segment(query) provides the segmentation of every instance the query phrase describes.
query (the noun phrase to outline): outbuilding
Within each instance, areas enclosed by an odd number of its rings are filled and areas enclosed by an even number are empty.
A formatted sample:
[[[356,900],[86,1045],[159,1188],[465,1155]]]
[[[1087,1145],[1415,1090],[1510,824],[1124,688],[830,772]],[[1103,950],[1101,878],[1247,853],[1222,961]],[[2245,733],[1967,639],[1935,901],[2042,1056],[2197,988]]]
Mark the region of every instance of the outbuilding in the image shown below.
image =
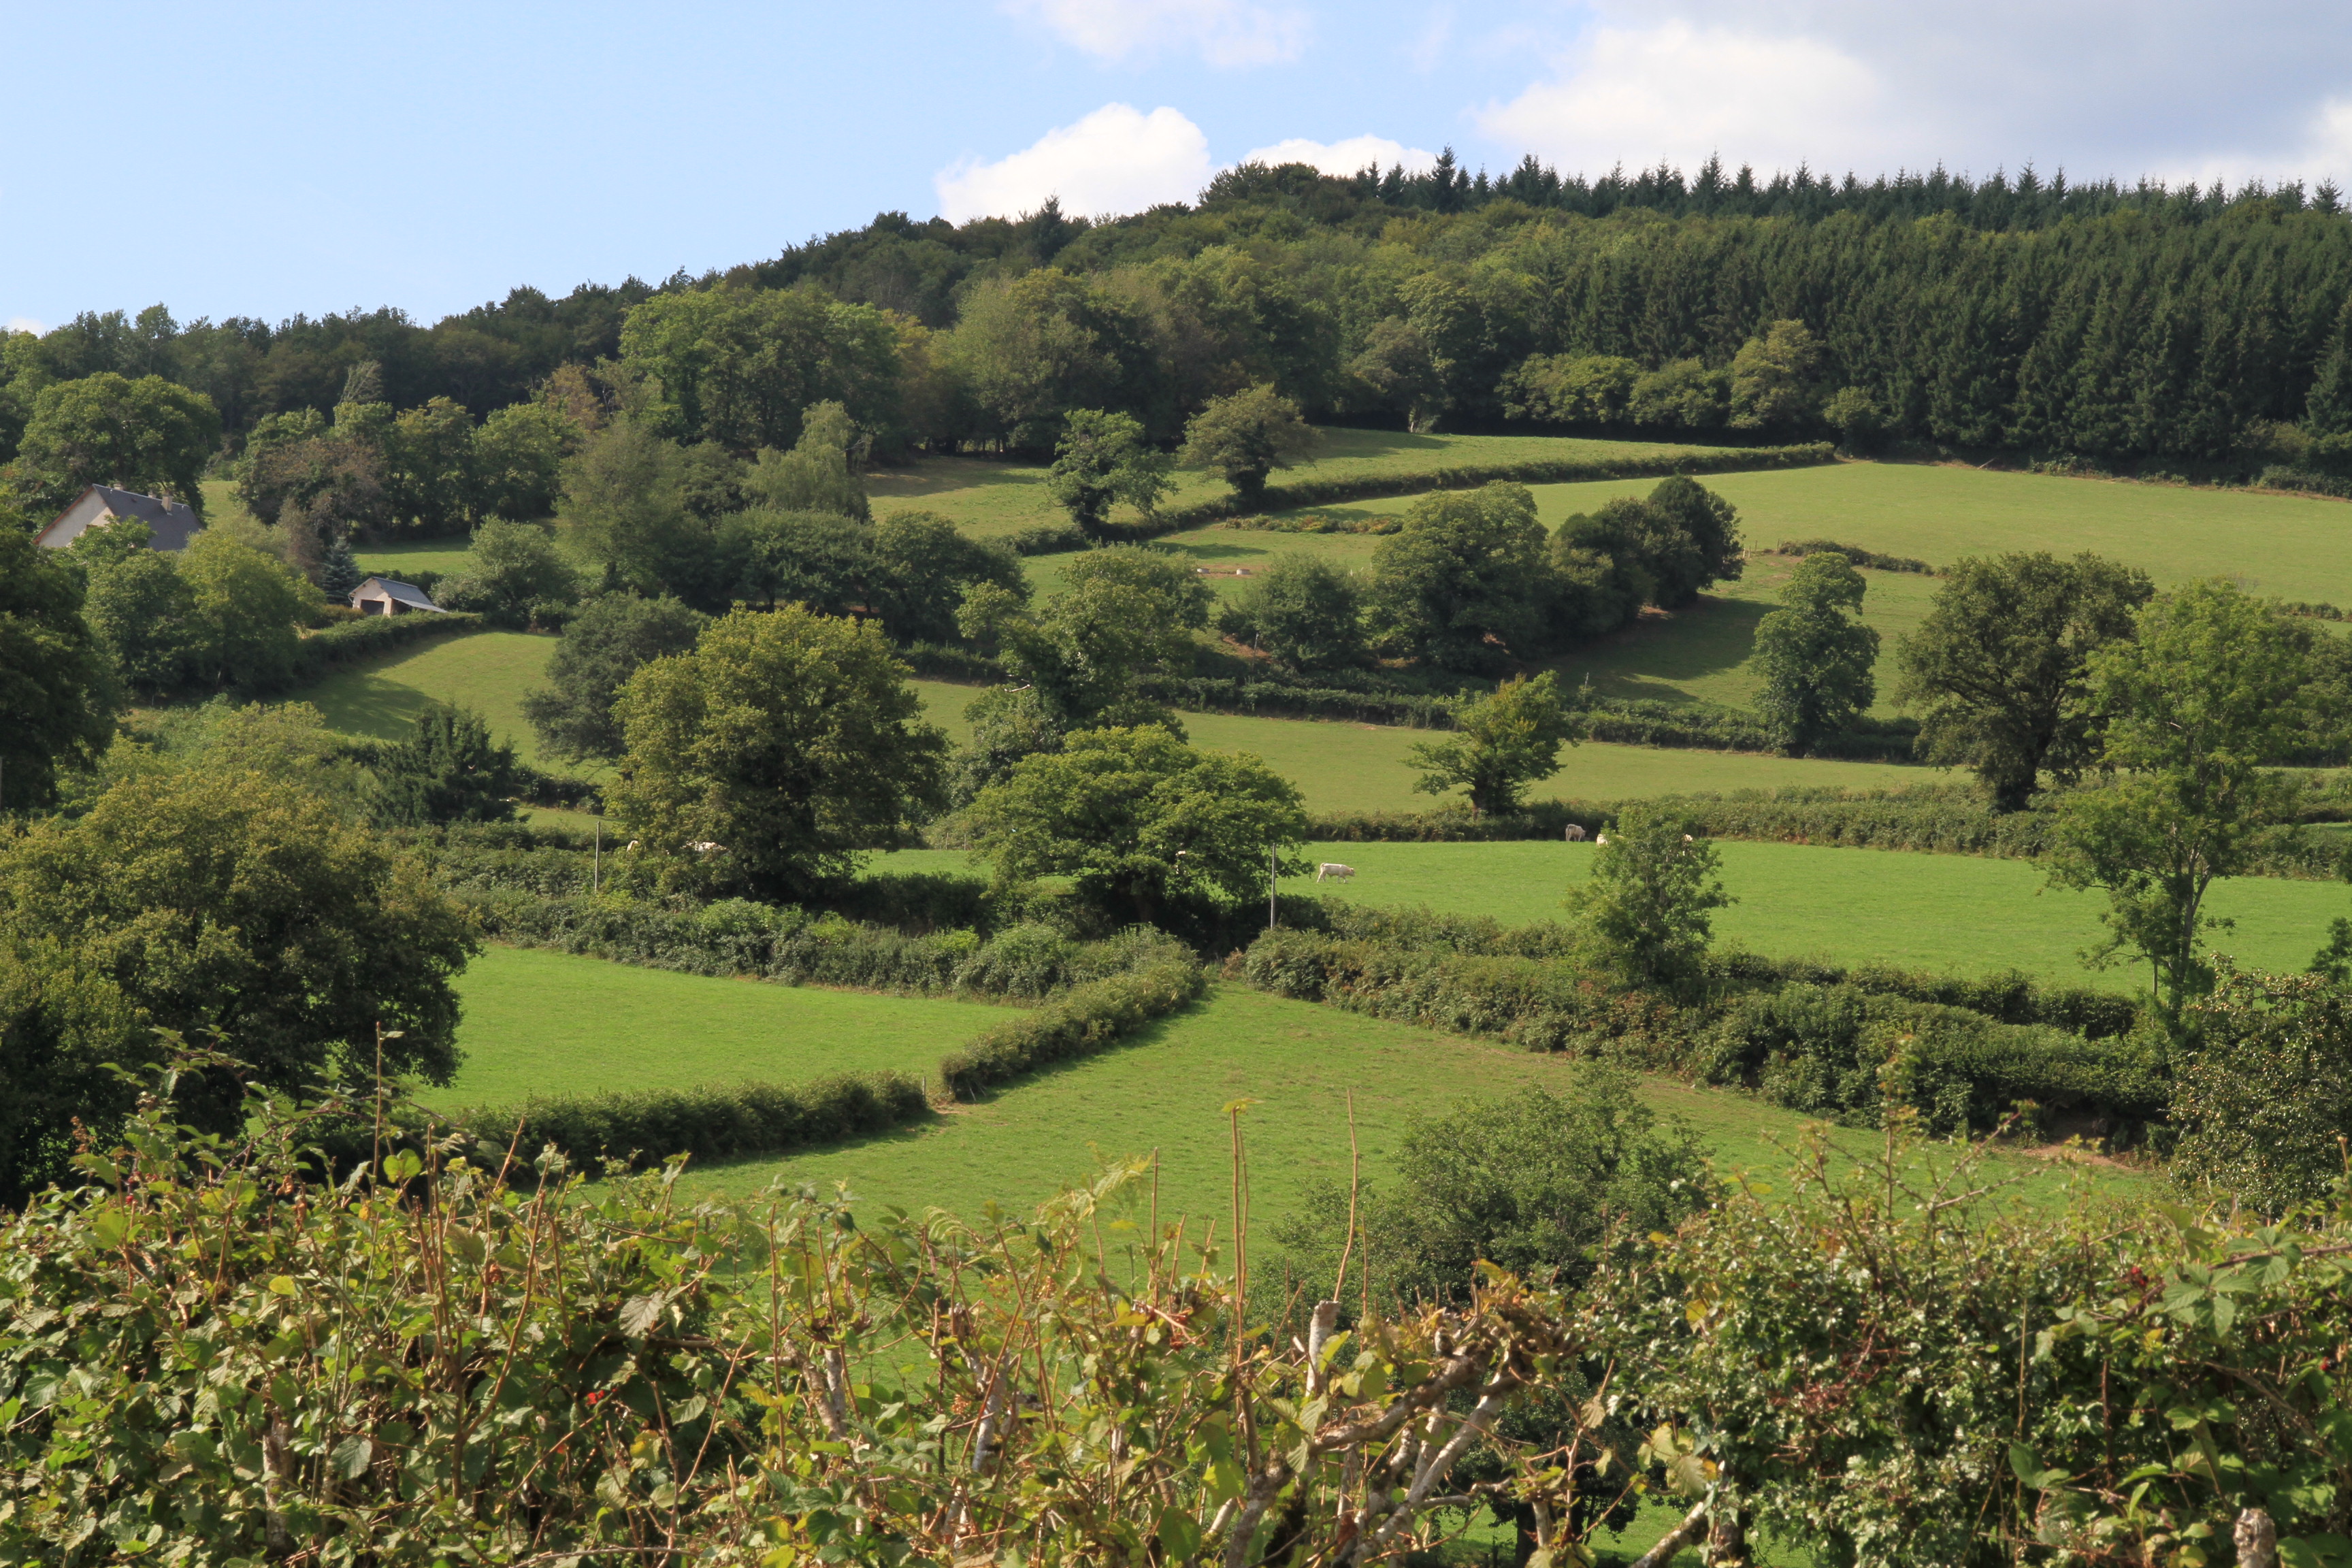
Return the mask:
[[[349,599],[352,607],[366,615],[390,616],[415,611],[445,613],[425,591],[412,584],[378,576],[369,576],[350,593]]]
[[[173,553],[184,550],[204,525],[193,509],[182,502],[101,485],[89,485],[37,536],[37,543],[53,549],[64,549],[89,529],[105,527],[121,519],[134,519],[149,526],[152,549]]]

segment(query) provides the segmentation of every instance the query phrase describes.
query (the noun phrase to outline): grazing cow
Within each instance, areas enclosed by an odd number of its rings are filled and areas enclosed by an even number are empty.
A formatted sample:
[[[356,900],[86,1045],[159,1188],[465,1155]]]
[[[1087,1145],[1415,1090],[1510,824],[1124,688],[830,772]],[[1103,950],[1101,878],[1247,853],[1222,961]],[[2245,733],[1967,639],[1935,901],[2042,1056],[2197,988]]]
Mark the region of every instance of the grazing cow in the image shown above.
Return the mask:
[[[1339,863],[1325,862],[1319,864],[1314,879],[1320,882],[1328,879],[1333,880],[1343,880],[1351,879],[1356,870],[1350,866]]]
[[[1581,842],[1587,837],[1586,830],[1580,825],[1569,824],[1564,830],[1564,840],[1568,842]]]
[[[1604,846],[1609,843],[1604,831],[1596,835],[1594,840],[1597,846]]]

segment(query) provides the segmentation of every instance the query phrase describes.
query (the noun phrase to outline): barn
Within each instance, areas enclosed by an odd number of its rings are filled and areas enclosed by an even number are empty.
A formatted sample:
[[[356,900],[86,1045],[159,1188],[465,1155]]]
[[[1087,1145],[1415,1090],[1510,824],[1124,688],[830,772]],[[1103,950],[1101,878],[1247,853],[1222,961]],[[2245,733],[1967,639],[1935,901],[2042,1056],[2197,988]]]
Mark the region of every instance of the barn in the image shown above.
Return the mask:
[[[352,607],[364,615],[390,616],[415,611],[446,613],[421,589],[409,584],[371,575],[350,593],[349,599]]]

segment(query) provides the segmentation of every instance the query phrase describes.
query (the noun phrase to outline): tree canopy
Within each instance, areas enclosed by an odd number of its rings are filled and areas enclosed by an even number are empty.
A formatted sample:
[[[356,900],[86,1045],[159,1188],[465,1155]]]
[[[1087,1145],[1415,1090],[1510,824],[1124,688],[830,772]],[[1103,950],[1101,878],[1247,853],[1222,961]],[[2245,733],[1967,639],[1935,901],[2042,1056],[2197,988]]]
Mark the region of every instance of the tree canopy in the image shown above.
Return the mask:
[[[0,810],[46,805],[54,798],[58,768],[89,768],[107,750],[113,738],[117,692],[102,639],[84,619],[85,590],[72,571],[20,530],[0,525]]]
[[[906,683],[909,673],[878,626],[787,606],[767,613],[738,610],[704,626],[692,650],[644,663],[628,679],[614,707],[627,746],[606,806],[636,832],[673,882],[789,900],[807,898],[852,869],[857,851],[897,846],[916,816],[939,802],[946,737],[921,719],[921,703]]]
[[[1264,895],[1272,855],[1287,872],[1301,868],[1292,851],[1305,837],[1306,816],[1297,788],[1253,756],[1198,751],[1160,726],[1084,731],[1068,735],[1063,748],[1020,760],[1004,780],[982,791],[969,810],[976,843],[1003,884],[1061,874],[1073,878],[1082,897],[1137,920],[1152,922],[1174,898],[1240,902]]]

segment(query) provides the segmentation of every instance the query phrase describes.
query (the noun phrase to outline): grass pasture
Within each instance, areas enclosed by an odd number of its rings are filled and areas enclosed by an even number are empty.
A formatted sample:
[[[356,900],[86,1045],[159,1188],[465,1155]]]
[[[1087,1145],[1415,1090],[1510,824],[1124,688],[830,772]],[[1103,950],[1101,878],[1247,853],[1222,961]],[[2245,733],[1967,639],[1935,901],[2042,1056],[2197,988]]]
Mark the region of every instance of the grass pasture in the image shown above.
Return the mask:
[[[457,1040],[467,1058],[450,1086],[426,1092],[429,1103],[446,1107],[516,1105],[535,1097],[667,1089],[744,1080],[795,1083],[838,1072],[890,1069],[929,1075],[943,1054],[1004,1016],[1004,1010],[989,1004],[872,994],[680,973],[544,951],[492,946],[469,965],[457,984],[465,1013]]]
[[[523,695],[544,683],[546,667],[558,640],[553,635],[478,630],[430,641],[383,660],[341,669],[291,698],[318,705],[333,730],[383,739],[404,739],[418,713],[436,702],[461,703],[482,714],[498,740],[512,742],[520,760],[552,772],[595,776],[601,769],[564,763],[540,754],[537,737],[521,712]]]
[[[1182,719],[1192,741],[1203,747],[1253,752],[1299,786],[1311,811],[1431,810],[1439,802],[1412,790],[1416,775],[1405,762],[1410,748],[1435,733],[1400,727],[1210,713],[1185,713]],[[1811,784],[1863,788],[1890,787],[1942,777],[1944,773],[1904,765],[1815,760],[1705,750],[1651,748],[1594,742],[1566,749],[1560,769],[1533,793],[1571,798],[1612,798]],[[915,681],[929,717],[961,744],[970,733],[961,714],[978,689],[945,681]]]
[[[1579,1069],[1573,1061],[1455,1037],[1224,984],[1205,1001],[1097,1057],[1029,1079],[979,1104],[852,1146],[704,1170],[686,1178],[700,1196],[748,1197],[779,1177],[824,1187],[845,1181],[857,1198],[918,1212],[933,1205],[977,1221],[992,1204],[1018,1215],[1066,1187],[1087,1182],[1107,1160],[1159,1152],[1159,1211],[1163,1219],[1188,1215],[1195,1229],[1231,1214],[1231,1127],[1221,1108],[1240,1099],[1252,1101],[1243,1117],[1255,1233],[1266,1247],[1272,1227],[1312,1184],[1349,1179],[1348,1096],[1351,1093],[1366,1180],[1381,1180],[1411,1117],[1460,1100],[1563,1083]],[[1655,1110],[1685,1119],[1706,1142],[1720,1167],[1778,1173],[1806,1120],[1738,1093],[1697,1089],[1652,1078],[1642,1091]],[[2018,1162],[2012,1168],[2034,1193],[2047,1197],[2062,1184],[2047,1167]],[[1139,1205],[1151,1201],[1149,1183],[1136,1193]]]
[[[1629,627],[1546,662],[1572,688],[1589,677],[1596,693],[1605,697],[1750,709],[1763,682],[1753,664],[1755,631],[1763,616],[1779,606],[1779,595],[1799,558],[1774,553],[1749,558],[1741,579],[1718,584],[1693,606],[1674,613],[1652,612]],[[1916,629],[1930,609],[1937,580],[1917,574],[1864,571],[1867,585],[1862,618],[1881,634],[1877,699],[1871,713],[1887,718],[1899,710],[1892,700],[1897,674],[1895,649],[1899,638]]]
[[[1706,449],[1685,444],[1613,441],[1536,435],[1414,435],[1402,432],[1322,427],[1323,444],[1313,460],[1286,477],[1327,479],[1412,475],[1443,467],[1605,457],[1646,458]],[[976,457],[924,458],[867,474],[867,487],[876,512],[925,509],[949,518],[977,538],[995,538],[1028,528],[1065,523],[1067,516],[1045,493],[1045,466]],[[1223,480],[1201,469],[1179,469],[1176,489],[1163,504],[1179,507],[1227,494]],[[1132,517],[1123,506],[1116,517]]]
[[[2044,871],[2034,862],[1992,858],[1720,840],[1723,888],[1738,901],[1713,915],[1717,940],[1772,956],[1822,956],[1847,965],[1871,963],[1974,974],[2011,967],[2053,979],[2131,991],[2145,984],[2145,972],[2132,967],[2086,972],[2076,955],[2103,936],[2104,895],[2044,888]],[[1589,843],[1508,842],[1486,844],[1355,843],[1311,846],[1307,856],[1355,866],[1353,880],[1318,889],[1369,906],[1424,906],[1518,924],[1559,917],[1567,887],[1587,879],[1595,847]],[[2335,882],[2242,878],[2222,880],[2211,896],[2211,909],[2236,929],[2214,933],[2210,944],[2251,966],[2300,971],[2324,943],[2329,921],[2352,911],[2352,891]],[[1316,891],[1310,878],[1286,880],[1286,891]]]
[[[1978,857],[1719,840],[1724,889],[1738,901],[1713,915],[1717,940],[1764,954],[1977,974],[2008,967],[2059,981],[2134,991],[2145,984],[2145,972],[2128,967],[2085,971],[2077,955],[2102,937],[2103,894],[2043,889],[2044,872],[2033,862]],[[1568,888],[1589,878],[1593,845],[1522,841],[1493,843],[1323,843],[1306,847],[1306,858],[1354,866],[1353,879],[1317,887],[1310,876],[1285,879],[1286,893],[1319,893],[1370,907],[1426,907],[1441,912],[1487,916],[1509,926],[1560,918]],[[2246,878],[2221,881],[2211,897],[2211,910],[2236,926],[2213,934],[2211,945],[2250,966],[2300,971],[2324,943],[2329,921],[2352,912],[2352,891],[2335,882]],[[986,869],[961,850],[913,850],[875,858],[875,868],[984,876]]]

